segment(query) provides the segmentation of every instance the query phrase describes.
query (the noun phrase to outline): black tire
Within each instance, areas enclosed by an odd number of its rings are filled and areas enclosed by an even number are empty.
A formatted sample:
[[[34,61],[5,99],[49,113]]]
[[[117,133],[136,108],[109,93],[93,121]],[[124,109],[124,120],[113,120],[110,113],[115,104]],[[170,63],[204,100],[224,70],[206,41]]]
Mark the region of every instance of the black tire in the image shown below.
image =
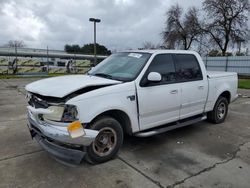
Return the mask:
[[[118,152],[123,142],[123,130],[119,122],[115,119],[111,117],[105,116],[98,118],[90,127],[91,129],[100,131],[95,140],[91,145],[86,148],[86,153],[85,157],[86,161],[92,164],[101,163],[105,162],[113,158]]]
[[[216,102],[215,106],[214,107],[213,111],[209,112],[208,111],[207,118],[208,116],[208,121],[212,122],[213,123],[218,124],[224,122],[228,112],[228,100],[224,97],[220,96]]]

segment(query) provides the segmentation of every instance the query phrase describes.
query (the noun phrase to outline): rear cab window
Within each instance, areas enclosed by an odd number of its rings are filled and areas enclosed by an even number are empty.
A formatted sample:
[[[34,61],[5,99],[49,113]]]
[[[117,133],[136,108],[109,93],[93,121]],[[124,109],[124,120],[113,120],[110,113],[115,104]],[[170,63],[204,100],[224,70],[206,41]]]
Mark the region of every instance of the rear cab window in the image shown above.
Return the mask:
[[[175,54],[174,56],[176,68],[176,79],[180,82],[191,81],[202,80],[203,78],[201,69],[198,61],[194,54]]]

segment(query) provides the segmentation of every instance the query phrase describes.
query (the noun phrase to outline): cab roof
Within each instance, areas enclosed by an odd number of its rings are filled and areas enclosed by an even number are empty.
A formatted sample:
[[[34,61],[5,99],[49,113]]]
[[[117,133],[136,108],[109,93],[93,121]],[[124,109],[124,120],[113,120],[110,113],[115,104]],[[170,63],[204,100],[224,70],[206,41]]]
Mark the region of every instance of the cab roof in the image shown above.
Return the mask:
[[[153,54],[168,53],[174,53],[189,54],[197,54],[197,52],[189,50],[172,50],[160,49],[154,50],[148,49],[144,49],[146,50],[135,50],[121,51],[124,52],[129,52],[133,53],[131,52],[138,53],[149,53]]]

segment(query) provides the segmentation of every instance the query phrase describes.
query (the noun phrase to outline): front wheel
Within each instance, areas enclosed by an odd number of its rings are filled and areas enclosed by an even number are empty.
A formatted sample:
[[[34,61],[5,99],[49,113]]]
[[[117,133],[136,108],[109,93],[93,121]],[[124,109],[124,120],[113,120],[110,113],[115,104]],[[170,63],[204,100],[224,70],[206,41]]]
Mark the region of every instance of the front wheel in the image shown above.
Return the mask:
[[[91,145],[87,147],[86,153],[86,157],[85,157],[88,162],[93,164],[105,162],[111,159],[116,155],[120,148],[123,142],[123,130],[119,122],[115,119],[110,117],[105,116],[98,119],[91,125],[91,129],[100,131],[99,132],[99,133]]]
[[[213,110],[214,111],[208,112],[208,120],[212,122],[217,124],[220,123],[224,122],[225,119],[227,115],[228,111],[228,100],[224,97],[219,97],[218,100],[217,100]]]

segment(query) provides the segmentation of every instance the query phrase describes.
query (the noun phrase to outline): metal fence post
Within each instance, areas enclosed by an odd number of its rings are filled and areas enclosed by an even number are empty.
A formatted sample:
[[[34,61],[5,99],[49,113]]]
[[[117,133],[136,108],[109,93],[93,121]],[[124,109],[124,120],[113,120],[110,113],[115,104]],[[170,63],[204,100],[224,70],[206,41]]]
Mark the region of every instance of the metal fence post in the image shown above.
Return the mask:
[[[207,70],[207,56],[206,54],[206,57],[205,66]]]
[[[74,71],[75,75],[77,72],[76,59],[76,54],[74,54]]]
[[[47,45],[47,74],[49,74],[49,56],[48,58],[49,54],[49,50]]]
[[[225,70],[227,73],[228,67],[228,56],[226,56],[226,65]]]

